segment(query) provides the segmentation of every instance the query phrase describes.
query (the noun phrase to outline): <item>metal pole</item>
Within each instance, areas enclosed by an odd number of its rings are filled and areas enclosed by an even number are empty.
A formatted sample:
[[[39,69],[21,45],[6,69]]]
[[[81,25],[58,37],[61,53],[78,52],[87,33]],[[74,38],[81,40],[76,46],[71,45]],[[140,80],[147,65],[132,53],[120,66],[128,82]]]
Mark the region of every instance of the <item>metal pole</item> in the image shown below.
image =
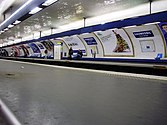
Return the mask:
[[[21,125],[21,124],[11,111],[9,109],[3,102],[0,98],[0,110],[4,116],[7,120],[7,123],[8,121],[10,125]]]
[[[40,39],[42,35],[42,31],[40,31]]]
[[[33,32],[33,40],[35,36]]]
[[[51,36],[53,33],[53,29],[55,28],[51,27]]]
[[[149,0],[150,6],[150,14],[152,14],[152,0]]]
[[[84,29],[86,26],[86,17],[83,17],[84,21]]]

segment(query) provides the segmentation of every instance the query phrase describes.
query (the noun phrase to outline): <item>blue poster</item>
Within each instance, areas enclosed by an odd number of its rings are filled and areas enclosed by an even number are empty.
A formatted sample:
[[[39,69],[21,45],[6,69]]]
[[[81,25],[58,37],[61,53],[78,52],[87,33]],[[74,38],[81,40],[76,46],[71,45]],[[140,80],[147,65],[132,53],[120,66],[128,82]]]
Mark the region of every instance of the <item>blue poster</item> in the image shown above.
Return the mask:
[[[166,42],[167,45],[167,21],[166,23],[162,23],[158,24],[163,34],[164,38]]]
[[[87,45],[97,45],[97,44],[96,40],[92,37],[88,37],[90,38],[84,38],[85,42],[86,40]]]
[[[152,31],[150,30],[146,31],[134,32],[133,33],[136,38],[141,38],[150,37],[154,37],[154,35]]]
[[[36,44],[32,43],[27,44],[31,47],[34,53],[40,53],[40,49],[38,48]]]
[[[44,49],[44,48],[41,44],[37,44],[40,49]]]

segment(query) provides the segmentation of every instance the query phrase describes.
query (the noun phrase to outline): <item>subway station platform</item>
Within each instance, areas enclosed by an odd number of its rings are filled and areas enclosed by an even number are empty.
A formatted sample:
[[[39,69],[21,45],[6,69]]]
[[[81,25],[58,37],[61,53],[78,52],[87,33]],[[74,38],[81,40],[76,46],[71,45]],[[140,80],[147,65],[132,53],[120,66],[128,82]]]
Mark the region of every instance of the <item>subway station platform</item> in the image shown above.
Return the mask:
[[[0,97],[21,124],[26,125],[103,125],[167,125],[167,119],[167,80],[166,76],[160,76],[126,73],[89,69],[85,69],[61,66],[34,63],[0,59]]]
[[[88,58],[90,59],[85,58],[79,59],[80,60],[74,59],[70,60],[66,58],[66,59],[59,60],[53,59],[31,58],[11,57],[0,57],[0,59],[13,60],[27,62],[44,64],[53,65],[63,66],[81,68],[92,69],[99,70],[112,71],[130,73],[145,74],[150,75],[163,76],[167,76],[167,60],[165,59],[157,59],[159,60],[151,59],[117,59],[111,58],[107,59],[100,59]]]

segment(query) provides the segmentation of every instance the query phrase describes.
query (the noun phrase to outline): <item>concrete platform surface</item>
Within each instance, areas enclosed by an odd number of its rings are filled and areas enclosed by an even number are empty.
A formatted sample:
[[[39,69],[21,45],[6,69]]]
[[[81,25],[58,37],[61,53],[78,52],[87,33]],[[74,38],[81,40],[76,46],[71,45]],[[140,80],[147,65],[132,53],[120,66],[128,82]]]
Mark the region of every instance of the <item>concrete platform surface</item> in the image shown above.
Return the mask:
[[[105,73],[86,71],[88,70],[76,70],[68,68],[58,68],[50,66],[42,66],[34,64],[22,63],[11,61],[0,60],[0,97],[16,116],[23,125],[167,125],[167,81],[163,80],[156,80],[126,76]]]

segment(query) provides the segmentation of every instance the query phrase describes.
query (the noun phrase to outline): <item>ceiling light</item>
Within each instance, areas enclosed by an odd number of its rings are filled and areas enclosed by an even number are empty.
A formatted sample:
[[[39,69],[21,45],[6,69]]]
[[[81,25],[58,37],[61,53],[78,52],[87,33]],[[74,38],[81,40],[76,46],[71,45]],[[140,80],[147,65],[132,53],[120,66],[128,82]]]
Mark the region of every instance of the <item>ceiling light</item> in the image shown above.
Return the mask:
[[[101,25],[104,25],[105,23],[106,22],[101,22]]]
[[[135,25],[131,25],[133,26],[127,26],[123,28],[132,28],[137,26]]]
[[[34,14],[40,11],[41,10],[43,9],[41,8],[37,7],[35,8],[28,13],[30,14]]]
[[[143,25],[151,25],[161,23],[159,22],[152,22],[154,23],[149,23]]]
[[[8,29],[9,28],[5,28],[4,31],[7,31]]]
[[[103,2],[106,4],[104,5],[108,5],[113,4],[117,1],[113,0],[107,0]]]
[[[14,25],[21,23],[21,21],[17,20],[12,24],[16,24]]]
[[[24,8],[30,4],[33,0],[30,0],[28,1],[22,6],[17,10],[9,17],[3,22],[0,24],[0,27],[3,25],[13,17]]]
[[[15,26],[11,24],[7,27],[10,28],[11,28]]]
[[[42,5],[44,6],[48,6],[54,3],[55,2],[59,1],[57,0],[49,0],[45,1]]]

